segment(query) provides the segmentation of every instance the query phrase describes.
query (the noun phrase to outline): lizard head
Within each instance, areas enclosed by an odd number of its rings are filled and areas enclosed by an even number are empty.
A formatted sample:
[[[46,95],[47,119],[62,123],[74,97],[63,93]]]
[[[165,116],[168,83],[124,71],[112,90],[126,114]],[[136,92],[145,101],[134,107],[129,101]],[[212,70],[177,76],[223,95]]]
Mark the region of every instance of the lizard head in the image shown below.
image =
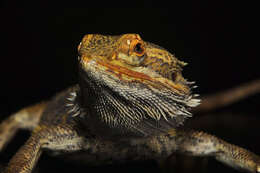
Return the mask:
[[[134,133],[146,136],[170,129],[178,126],[183,123],[186,118],[191,116],[190,108],[199,105],[199,100],[195,98],[191,91],[192,83],[183,78],[182,73],[182,67],[187,64],[179,60],[172,54],[166,50],[154,44],[143,41],[138,34],[126,34],[118,36],[107,36],[95,34],[89,34],[84,37],[78,48],[79,53],[80,85],[83,98],[82,101],[89,113],[89,118],[101,124],[106,131],[110,128],[116,133]]]

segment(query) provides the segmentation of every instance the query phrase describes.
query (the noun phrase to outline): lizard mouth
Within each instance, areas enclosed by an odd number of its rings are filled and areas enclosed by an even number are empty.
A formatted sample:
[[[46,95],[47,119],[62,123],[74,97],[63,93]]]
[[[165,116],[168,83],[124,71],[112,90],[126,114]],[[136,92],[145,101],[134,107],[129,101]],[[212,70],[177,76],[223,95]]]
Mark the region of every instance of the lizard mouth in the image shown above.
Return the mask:
[[[200,100],[195,98],[192,94],[189,87],[190,83],[187,82],[186,85],[180,83],[176,83],[144,67],[137,67],[133,69],[126,68],[126,67],[119,64],[114,64],[98,59],[88,58],[83,56],[80,60],[81,70],[80,74],[83,88],[81,88],[84,97],[89,98],[86,102],[92,114],[102,122],[115,131],[115,129],[120,129],[117,131],[131,132],[144,136],[154,135],[156,133],[168,130],[171,128],[176,127],[182,124],[186,118],[191,117],[190,108],[198,105]]]
[[[116,77],[122,81],[127,82],[141,82],[153,87],[160,89],[163,88],[167,88],[171,90],[179,95],[190,95],[190,88],[185,84],[192,84],[191,82],[183,81],[185,82],[176,83],[162,76],[150,69],[143,67],[128,68],[123,65],[119,64],[114,64],[107,62],[98,59],[94,60],[83,56],[82,59],[81,64],[83,64],[84,68],[84,69],[88,69],[89,64],[90,65],[94,65],[95,63],[96,69],[99,68],[99,70],[105,71],[106,73]]]

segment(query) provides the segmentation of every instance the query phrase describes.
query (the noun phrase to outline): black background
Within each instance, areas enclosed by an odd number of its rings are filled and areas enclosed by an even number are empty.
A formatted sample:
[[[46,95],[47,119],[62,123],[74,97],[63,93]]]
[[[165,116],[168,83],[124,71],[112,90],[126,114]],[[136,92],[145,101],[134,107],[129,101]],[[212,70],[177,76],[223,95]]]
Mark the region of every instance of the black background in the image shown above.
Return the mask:
[[[77,82],[77,67],[76,63],[77,55],[77,46],[85,34],[92,33],[110,34],[137,33],[145,40],[152,42],[166,48],[180,59],[189,63],[184,70],[184,76],[190,80],[195,80],[199,86],[197,90],[201,95],[226,89],[260,77],[258,58],[259,41],[257,37],[259,30],[259,18],[257,14],[256,4],[235,2],[225,3],[220,1],[210,2],[195,1],[177,5],[169,5],[170,8],[143,8],[147,3],[140,3],[138,8],[87,8],[71,9],[49,8],[53,3],[43,3],[30,8],[31,3],[25,4],[26,8],[18,8],[8,1],[4,3],[0,11],[1,18],[0,25],[1,42],[0,67],[1,90],[0,95],[0,109],[1,119],[23,107],[50,97],[57,92]],[[260,154],[259,143],[259,129],[257,124],[260,120],[257,116],[259,115],[259,94],[214,113],[212,125],[202,125],[198,128],[206,130],[223,138]],[[62,161],[44,155],[40,162],[40,168],[45,171],[69,172],[81,169],[98,170],[102,168],[92,168],[77,166],[67,163],[64,166]],[[12,142],[7,148],[7,152],[1,153],[1,160],[6,162],[25,140],[29,134],[22,132],[16,136],[16,142]],[[146,170],[158,171],[157,167],[152,163],[145,166],[129,165],[124,168],[129,171]],[[207,171],[211,172],[223,170],[235,171],[210,159]],[[232,115],[230,119],[223,118],[222,112],[229,112],[228,116]],[[122,170],[118,167],[105,167],[117,172]],[[237,116],[243,122],[236,126]],[[204,117],[201,122],[206,121],[208,117]],[[195,117],[194,121],[200,119]]]

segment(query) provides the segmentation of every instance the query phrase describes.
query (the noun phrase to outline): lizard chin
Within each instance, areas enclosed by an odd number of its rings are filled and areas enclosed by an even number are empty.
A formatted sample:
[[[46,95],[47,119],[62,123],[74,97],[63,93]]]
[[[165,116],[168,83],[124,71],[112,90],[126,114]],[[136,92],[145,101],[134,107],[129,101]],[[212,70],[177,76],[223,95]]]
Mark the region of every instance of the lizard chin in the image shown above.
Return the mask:
[[[83,67],[80,68],[80,77],[82,101],[83,107],[86,108],[87,114],[83,119],[89,122],[94,122],[87,124],[92,124],[94,130],[94,127],[101,127],[94,133],[100,133],[104,136],[116,136],[121,135],[148,136],[167,131],[172,128],[175,128],[183,124],[186,118],[193,116],[189,111],[191,107],[199,105],[200,100],[195,98],[197,96],[190,93],[185,95],[185,94],[180,95],[167,87],[162,87],[158,88],[151,85],[150,86],[138,81],[127,82],[114,75],[112,75],[101,69],[97,70],[98,66],[95,62],[91,62],[87,68]]]

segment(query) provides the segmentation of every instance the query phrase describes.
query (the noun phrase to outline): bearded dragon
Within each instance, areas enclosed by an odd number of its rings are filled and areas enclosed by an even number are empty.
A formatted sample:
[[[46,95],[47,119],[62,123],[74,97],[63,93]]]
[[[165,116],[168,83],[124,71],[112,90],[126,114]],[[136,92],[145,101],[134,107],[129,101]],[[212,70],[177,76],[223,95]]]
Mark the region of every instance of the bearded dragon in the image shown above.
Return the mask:
[[[137,34],[127,34],[116,36],[107,36],[96,34],[87,34],[78,47],[79,83],[59,93],[48,101],[27,107],[10,116],[0,124],[0,152],[14,135],[18,129],[28,129],[32,131],[31,136],[12,158],[4,172],[9,173],[31,173],[42,153],[46,151],[72,159],[80,158],[90,164],[106,164],[131,160],[144,160],[149,159],[162,160],[177,152],[194,156],[212,156],[217,160],[235,168],[245,170],[249,172],[260,172],[260,158],[256,155],[247,150],[226,142],[214,136],[201,131],[185,130],[179,128],[187,118],[192,116],[191,109],[199,105],[201,100],[192,91],[195,83],[187,81],[182,75],[182,68],[187,64],[179,60],[172,54],[162,47],[145,41]]]

